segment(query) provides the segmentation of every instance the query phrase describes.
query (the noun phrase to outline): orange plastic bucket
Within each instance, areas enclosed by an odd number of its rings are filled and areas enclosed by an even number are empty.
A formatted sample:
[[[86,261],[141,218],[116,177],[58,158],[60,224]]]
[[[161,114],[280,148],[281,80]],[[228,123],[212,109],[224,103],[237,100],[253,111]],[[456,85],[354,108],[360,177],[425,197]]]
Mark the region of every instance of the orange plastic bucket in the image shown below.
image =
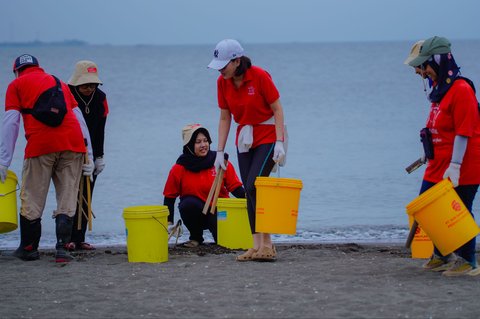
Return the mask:
[[[432,256],[434,248],[433,243],[431,240],[422,228],[418,226],[411,244],[411,258],[426,259]],[[414,219],[409,214],[409,226],[411,229]]]
[[[296,228],[300,196],[300,192],[303,186],[302,181],[298,179],[267,177],[257,177],[255,182],[256,192],[256,232],[293,235],[296,235]]]
[[[406,206],[407,213],[413,217],[443,255],[447,255],[460,247],[479,234],[479,228],[468,210],[463,203],[454,189],[450,180],[445,179],[427,190]]]

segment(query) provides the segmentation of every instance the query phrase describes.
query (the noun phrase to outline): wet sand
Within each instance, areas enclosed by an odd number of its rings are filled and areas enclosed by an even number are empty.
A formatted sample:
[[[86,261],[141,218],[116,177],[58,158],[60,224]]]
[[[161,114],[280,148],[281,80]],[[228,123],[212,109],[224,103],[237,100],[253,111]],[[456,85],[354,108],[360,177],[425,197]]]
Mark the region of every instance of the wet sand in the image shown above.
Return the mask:
[[[164,263],[129,263],[125,247],[104,247],[92,252],[76,252],[76,261],[66,264],[55,264],[52,251],[42,250],[39,261],[26,262],[7,256],[8,251],[0,251],[1,304],[0,317],[5,318],[384,318],[479,318],[480,276],[447,278],[438,273],[425,271],[420,267],[425,260],[411,259],[408,251],[399,245],[317,244],[278,244],[278,261],[271,263],[249,262],[235,262],[235,256],[240,252],[213,245],[206,245],[189,249],[177,246],[169,248],[169,261]]]

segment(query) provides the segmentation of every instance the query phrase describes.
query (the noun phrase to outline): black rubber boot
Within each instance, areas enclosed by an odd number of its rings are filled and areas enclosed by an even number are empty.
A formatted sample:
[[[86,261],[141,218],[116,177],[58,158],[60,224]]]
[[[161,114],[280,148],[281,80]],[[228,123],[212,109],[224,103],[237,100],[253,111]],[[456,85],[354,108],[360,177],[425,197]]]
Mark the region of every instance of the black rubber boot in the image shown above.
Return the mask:
[[[74,258],[66,251],[65,245],[70,242],[73,222],[72,218],[64,214],[56,215],[56,235],[57,239],[55,260],[57,263],[61,263],[70,262]]]
[[[12,255],[25,261],[31,261],[39,259],[39,255],[38,248],[41,235],[41,219],[36,219],[31,221],[24,217],[25,216],[20,215],[20,225],[21,241],[19,246]]]

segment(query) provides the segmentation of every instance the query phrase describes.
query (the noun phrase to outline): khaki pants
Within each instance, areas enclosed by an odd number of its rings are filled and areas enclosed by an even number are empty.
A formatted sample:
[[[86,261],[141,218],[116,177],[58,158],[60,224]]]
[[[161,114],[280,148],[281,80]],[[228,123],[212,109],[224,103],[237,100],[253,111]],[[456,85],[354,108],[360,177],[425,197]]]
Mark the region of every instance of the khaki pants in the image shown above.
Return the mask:
[[[20,214],[29,220],[33,220],[42,217],[51,180],[52,180],[55,188],[57,208],[53,213],[53,218],[61,213],[73,218],[76,209],[79,184],[82,175],[83,153],[77,153],[69,151],[62,151],[48,154],[32,158],[28,158],[24,160],[22,175],[22,181],[20,197],[21,201],[21,207]]]

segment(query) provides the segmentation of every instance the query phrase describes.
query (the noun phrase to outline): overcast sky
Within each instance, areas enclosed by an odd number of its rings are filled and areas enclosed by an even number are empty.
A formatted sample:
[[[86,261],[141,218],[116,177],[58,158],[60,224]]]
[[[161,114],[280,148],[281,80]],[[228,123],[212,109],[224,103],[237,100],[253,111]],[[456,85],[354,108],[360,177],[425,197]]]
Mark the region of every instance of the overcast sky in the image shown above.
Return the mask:
[[[92,44],[130,45],[135,44],[213,44],[224,38],[234,38],[246,43],[296,42],[414,40],[439,35],[452,39],[480,39],[480,0],[285,0],[242,0],[238,1],[220,0],[84,0],[77,1],[63,0],[0,0],[0,42],[20,42],[37,40],[48,42],[70,39],[82,40]]]

